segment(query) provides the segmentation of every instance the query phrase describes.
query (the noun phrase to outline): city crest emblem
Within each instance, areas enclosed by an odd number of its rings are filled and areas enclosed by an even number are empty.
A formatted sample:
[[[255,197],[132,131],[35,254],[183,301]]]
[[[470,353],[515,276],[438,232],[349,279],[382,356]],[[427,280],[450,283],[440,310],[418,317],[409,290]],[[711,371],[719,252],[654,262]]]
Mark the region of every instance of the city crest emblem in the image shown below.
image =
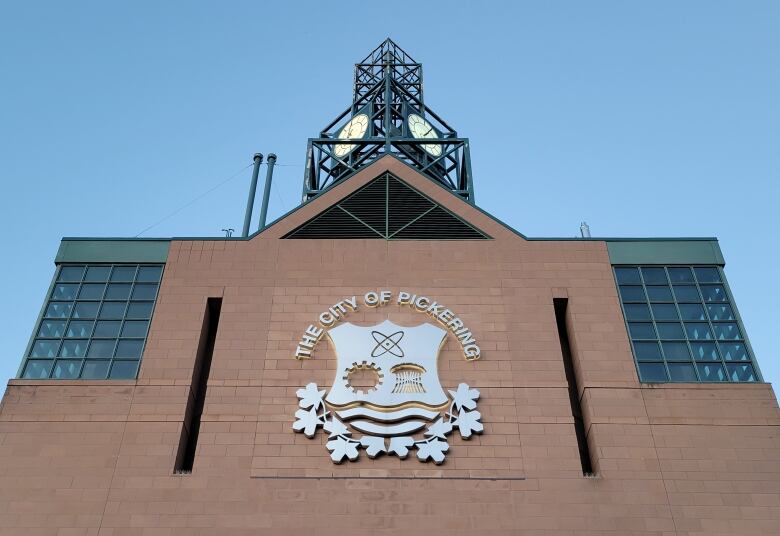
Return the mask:
[[[326,333],[333,345],[336,355],[335,377],[329,390],[321,389],[313,382],[297,391],[298,403],[293,430],[313,439],[320,427],[328,434],[327,448],[334,463],[358,460],[363,449],[370,459],[383,454],[406,458],[413,450],[420,461],[442,464],[449,449],[447,437],[456,430],[464,440],[482,432],[481,414],[476,409],[480,392],[463,383],[451,390],[444,390],[439,380],[438,357],[449,331],[428,322],[411,327],[400,326],[388,320],[373,326],[358,326],[347,321],[326,331],[310,325],[298,348],[308,359],[319,337]],[[402,292],[397,303],[409,305],[434,317],[452,332],[463,346],[467,359],[479,358],[479,349],[463,322],[450,311],[429,300]],[[368,293],[364,299],[369,306],[384,305],[390,298],[388,294]],[[338,316],[337,309],[331,308],[319,318],[324,327],[331,325],[345,315]],[[353,310],[357,309],[357,299],[343,301]]]
[[[410,306],[435,318],[442,327],[426,322],[412,327],[400,326],[388,320],[373,326],[360,326],[347,322],[330,327],[359,306],[356,298],[343,300],[319,316],[323,328],[309,325],[296,351],[297,359],[309,359],[316,343],[327,333],[336,354],[335,376],[329,390],[321,389],[313,382],[297,390],[298,405],[292,429],[312,439],[321,427],[328,435],[327,448],[334,463],[358,460],[363,449],[370,459],[384,454],[406,458],[413,451],[421,462],[443,463],[449,449],[448,436],[456,431],[464,440],[483,432],[482,417],[477,409],[478,391],[463,383],[452,389],[444,389],[439,380],[438,357],[449,330],[463,347],[466,360],[479,359],[479,349],[470,332],[451,311],[425,297],[400,292],[397,304]],[[390,292],[368,292],[363,301],[372,308],[390,302]]]
[[[480,412],[475,409],[480,392],[461,382],[454,390],[445,390],[440,383],[437,365],[439,351],[447,338],[447,331],[429,322],[407,328],[387,320],[374,326],[360,326],[345,322],[326,331],[337,356],[334,380],[329,390],[320,389],[314,382],[296,391],[299,402],[292,430],[313,438],[320,427],[328,434],[327,448],[334,463],[357,460],[364,449],[369,459],[384,454],[407,458],[413,451],[421,462],[431,461],[441,465],[449,449],[448,436],[456,430],[464,440],[483,431]]]

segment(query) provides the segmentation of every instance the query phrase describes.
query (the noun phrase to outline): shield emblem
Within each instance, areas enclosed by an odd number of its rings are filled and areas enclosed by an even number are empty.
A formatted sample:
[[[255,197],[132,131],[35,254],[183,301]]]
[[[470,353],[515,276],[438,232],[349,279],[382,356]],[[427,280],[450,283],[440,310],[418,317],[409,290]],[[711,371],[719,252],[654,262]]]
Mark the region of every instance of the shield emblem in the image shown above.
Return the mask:
[[[412,327],[403,327],[387,320],[380,324],[366,327],[345,323],[329,330],[328,334],[334,346],[337,358],[336,376],[325,402],[343,420],[361,432],[388,437],[409,434],[421,429],[431,420],[437,417],[449,401],[440,383],[437,366],[439,351],[447,333],[437,326],[427,323]],[[362,376],[362,383],[355,380],[358,376]]]

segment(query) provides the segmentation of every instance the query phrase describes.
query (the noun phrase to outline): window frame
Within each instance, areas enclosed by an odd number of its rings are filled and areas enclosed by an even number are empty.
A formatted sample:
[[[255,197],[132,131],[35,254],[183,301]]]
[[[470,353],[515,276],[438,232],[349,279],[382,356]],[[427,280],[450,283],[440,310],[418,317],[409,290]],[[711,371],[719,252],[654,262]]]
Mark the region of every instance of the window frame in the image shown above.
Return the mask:
[[[52,377],[58,360],[67,359],[81,360],[78,377],[66,379],[69,381],[119,381],[110,377],[114,361],[127,361],[133,359],[137,362],[136,373],[133,378],[123,378],[123,380],[136,380],[140,371],[144,353],[147,345],[151,324],[156,308],[165,271],[166,263],[160,262],[90,262],[86,261],[57,264],[19,366],[14,379],[44,381],[67,381]],[[105,337],[94,339],[93,335],[99,322],[103,320],[99,316],[104,303],[122,302],[126,305],[122,317],[115,320],[120,322],[120,331],[115,338],[114,354],[116,353],[124,323],[128,321],[144,320],[148,323],[145,337],[129,337],[128,340],[142,340],[140,355],[136,358],[129,358],[113,355],[109,357],[87,357],[93,340],[104,340]],[[66,337],[71,321],[80,319],[75,316],[76,304],[80,301],[99,304],[93,320],[91,332],[86,339],[88,343],[83,356],[79,357],[73,356],[67,357],[59,355],[63,344],[69,340],[80,340],[84,338],[70,338]],[[129,306],[133,301],[132,293],[136,283],[148,284],[152,282],[138,280],[140,267],[155,267],[161,270],[154,299],[135,300],[139,303],[151,303],[151,309],[147,319],[127,318]],[[38,336],[43,321],[48,318],[46,313],[52,301],[62,301],[71,305],[68,315],[57,319],[64,322],[63,335],[58,338],[42,338]],[[135,267],[135,275],[130,283],[131,288],[126,300],[106,300],[106,295],[114,267]],[[86,280],[89,267],[107,267],[109,270],[102,296],[98,299],[79,300],[79,293],[82,284],[92,284],[96,282]],[[73,299],[66,301],[53,299],[52,294],[56,286],[63,283],[73,284],[72,281],[59,281],[63,269],[75,266],[84,266],[80,280],[74,283],[79,286]],[[23,378],[29,360],[50,360],[49,373],[48,378]],[[81,378],[87,360],[96,361],[108,360],[108,370],[105,378]],[[53,357],[34,357],[30,355],[35,343],[38,339],[58,341],[57,351]]]
[[[707,264],[616,264],[612,265],[612,273],[623,318],[627,337],[634,362],[639,383],[693,383],[720,384],[765,383],[764,379],[727,279],[722,266]],[[640,281],[639,285],[646,299],[644,303],[650,311],[650,322],[656,327],[657,339],[637,339],[638,342],[656,342],[660,348],[662,360],[640,361],[637,357],[626,311],[625,305],[635,305],[642,302],[624,302],[620,292],[620,285],[638,286],[636,283],[621,283],[618,278],[618,269],[632,268],[638,270]],[[677,285],[695,285],[701,301],[695,302],[683,301],[683,305],[697,303],[703,308],[705,319],[696,321],[683,319],[680,308],[680,304],[674,291],[674,283],[669,272],[670,268],[689,268],[693,277],[693,283],[676,282]],[[684,339],[666,340],[661,338],[656,326],[665,320],[656,320],[652,304],[674,305],[684,332]],[[690,361],[668,360],[663,349],[663,342],[683,342],[688,346]],[[719,343],[738,342],[744,344],[748,359],[740,361],[728,361],[720,350]],[[730,376],[728,367],[729,363],[750,364],[755,374],[755,381],[733,381]],[[641,363],[662,364],[666,372],[666,380],[645,381],[641,379],[640,368]],[[673,380],[669,367],[669,363],[691,363],[697,379],[685,381]],[[719,357],[718,361],[706,360],[697,360],[692,345],[698,343],[715,343]],[[702,380],[700,375],[699,364],[720,364],[726,376],[723,381]],[[712,335],[712,339],[694,340],[689,338],[687,325],[693,323],[706,323]],[[722,304],[730,306],[733,316],[733,320],[713,321],[707,306]],[[735,340],[717,338],[715,326],[725,323],[735,324],[742,337]],[[666,284],[646,284],[642,268],[661,268],[664,272],[667,280]],[[702,285],[722,285],[726,299],[721,301],[706,301],[701,289]],[[672,301],[654,302],[649,299],[648,287],[664,286],[672,292]],[[715,268],[720,278],[720,282],[700,281],[696,272],[697,268]]]

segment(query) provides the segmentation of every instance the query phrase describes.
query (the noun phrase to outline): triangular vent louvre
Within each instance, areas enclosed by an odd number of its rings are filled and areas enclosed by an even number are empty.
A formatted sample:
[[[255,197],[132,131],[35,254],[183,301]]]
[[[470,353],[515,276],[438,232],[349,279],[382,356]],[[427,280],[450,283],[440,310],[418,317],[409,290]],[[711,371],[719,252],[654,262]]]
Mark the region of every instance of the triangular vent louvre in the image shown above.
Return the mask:
[[[490,239],[488,235],[475,228],[394,176],[383,174],[358,190],[308,221],[283,237],[289,239],[357,239],[374,238],[414,240],[461,240]]]

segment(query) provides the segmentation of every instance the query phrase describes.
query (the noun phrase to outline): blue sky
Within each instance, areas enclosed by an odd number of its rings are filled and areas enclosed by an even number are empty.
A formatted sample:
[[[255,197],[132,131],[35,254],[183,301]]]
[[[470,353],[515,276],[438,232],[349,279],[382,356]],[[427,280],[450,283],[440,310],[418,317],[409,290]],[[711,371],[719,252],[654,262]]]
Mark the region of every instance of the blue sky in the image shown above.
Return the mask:
[[[299,200],[307,136],[313,136],[350,102],[353,64],[389,35],[424,66],[426,103],[471,141],[477,203],[528,236],[576,236],[581,220],[589,222],[594,236],[717,236],[727,261],[726,272],[766,381],[780,381],[780,357],[773,343],[776,326],[780,181],[780,2],[491,2],[450,2],[70,2],[5,2],[0,5],[0,185],[0,221],[5,235],[0,278],[5,305],[0,310],[0,383],[14,377],[54,269],[53,260],[61,236],[135,236],[250,164],[254,151],[279,155],[269,213],[272,219],[295,206]],[[141,236],[217,236],[224,227],[241,228],[250,168]]]

